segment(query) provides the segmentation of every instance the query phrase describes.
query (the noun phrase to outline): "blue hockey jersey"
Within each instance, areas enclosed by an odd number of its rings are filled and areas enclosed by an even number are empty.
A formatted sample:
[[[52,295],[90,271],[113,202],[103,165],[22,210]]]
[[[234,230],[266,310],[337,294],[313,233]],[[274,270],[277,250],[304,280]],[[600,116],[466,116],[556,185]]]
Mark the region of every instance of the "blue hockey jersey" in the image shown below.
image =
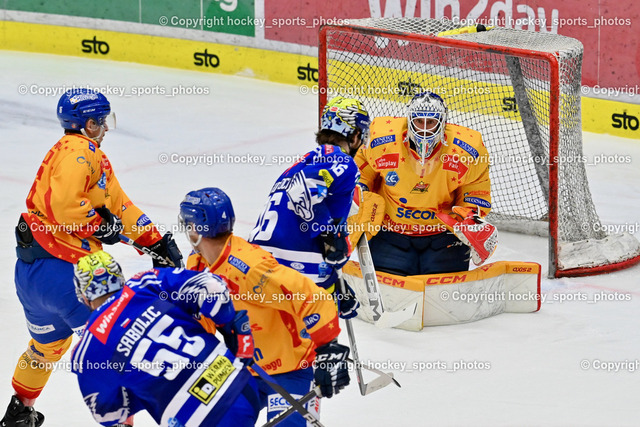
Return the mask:
[[[323,145],[311,151],[282,174],[272,188],[266,204],[248,241],[259,245],[273,254],[277,261],[302,273],[322,287],[328,287],[337,281],[337,272],[323,260],[323,244],[320,234],[326,232],[335,233],[337,225],[346,223],[352,200],[354,187],[359,178],[360,174],[354,160],[337,146]]]
[[[206,272],[196,272],[180,269],[155,269],[137,275],[127,281],[125,287],[92,313],[82,338],[72,353],[72,371],[77,374],[83,397],[95,420],[105,426],[113,425],[142,410],[147,410],[157,423],[166,427],[215,426],[218,420],[241,392],[251,375],[242,363],[213,335],[207,333],[195,318],[199,313],[211,318],[218,324],[229,322],[234,316],[235,312],[224,282],[219,277]]]

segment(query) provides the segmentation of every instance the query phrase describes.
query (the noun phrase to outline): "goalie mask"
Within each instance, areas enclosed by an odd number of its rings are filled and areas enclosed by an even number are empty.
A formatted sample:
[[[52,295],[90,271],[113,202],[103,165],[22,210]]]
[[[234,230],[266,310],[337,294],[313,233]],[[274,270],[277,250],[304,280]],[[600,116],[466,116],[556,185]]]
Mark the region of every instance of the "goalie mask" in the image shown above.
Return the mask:
[[[369,135],[370,118],[368,113],[361,102],[352,98],[346,98],[338,96],[329,101],[324,107],[321,119],[320,130],[330,130],[338,133],[348,139],[359,130],[361,131],[360,145],[368,143]]]
[[[91,302],[100,297],[121,290],[124,286],[125,280],[120,266],[111,255],[102,250],[95,253],[80,258],[74,268],[74,283],[77,296],[80,301],[83,301],[83,296],[86,301]]]
[[[415,147],[422,164],[429,157],[440,142],[444,142],[444,138],[447,116],[447,108],[442,98],[436,94],[426,91],[414,96],[408,107],[408,137]]]

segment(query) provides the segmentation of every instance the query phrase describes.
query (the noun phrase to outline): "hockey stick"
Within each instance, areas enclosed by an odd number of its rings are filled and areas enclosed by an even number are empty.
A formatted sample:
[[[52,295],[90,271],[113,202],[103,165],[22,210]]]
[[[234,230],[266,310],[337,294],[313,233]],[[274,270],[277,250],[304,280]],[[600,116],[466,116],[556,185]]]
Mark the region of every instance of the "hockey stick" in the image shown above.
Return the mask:
[[[367,292],[368,304],[372,312],[373,323],[380,328],[392,328],[397,326],[413,317],[417,307],[417,303],[412,304],[399,311],[385,311],[375,270],[370,250],[364,232],[357,243],[359,263]]]
[[[361,368],[372,372],[378,374],[380,378],[377,378],[367,384],[367,389],[370,393],[384,387],[389,384],[393,383],[397,386],[401,388],[400,383],[394,378],[393,373],[389,372],[384,372],[360,361],[360,366]],[[347,360],[355,365],[356,362],[352,358],[347,358]]]
[[[394,379],[392,373],[386,373],[379,370],[368,365],[361,364],[360,366],[365,369],[378,374],[380,377],[367,384],[366,389],[370,393],[384,387],[392,382],[401,387],[397,380]],[[295,412],[297,409],[292,406],[283,412],[262,426],[263,427],[273,427]],[[322,397],[318,385],[316,387],[297,401],[302,405],[304,405],[315,397]],[[352,358],[347,358],[347,360],[355,365],[355,363]]]
[[[296,412],[296,408],[291,405],[288,409],[272,419],[261,427],[271,427],[276,425],[295,412]],[[315,388],[306,394],[297,401],[302,405],[304,405],[308,402],[316,397],[321,397],[320,389],[317,385]]]
[[[167,257],[163,257],[155,252],[151,251],[149,248],[142,246],[126,236],[120,233],[119,237],[122,242],[133,247],[143,253],[150,256],[151,258],[168,263],[172,267],[176,267],[173,261],[172,261]]]
[[[353,357],[352,364],[353,362],[361,395],[366,395],[385,387],[393,382],[400,387],[399,383],[394,379],[392,374],[376,370],[368,366],[365,368],[379,374],[377,378],[373,380],[369,383],[365,383],[362,373],[362,365],[359,359],[352,323],[351,324],[352,319],[344,319],[347,328],[347,332]],[[338,273],[338,278],[341,288],[341,292],[346,293],[346,285],[342,276],[341,269]]]
[[[319,420],[311,413],[283,387],[256,363],[249,365],[272,389],[278,393],[290,404],[293,409],[301,414],[303,418],[307,420],[310,425],[317,427],[323,427]]]

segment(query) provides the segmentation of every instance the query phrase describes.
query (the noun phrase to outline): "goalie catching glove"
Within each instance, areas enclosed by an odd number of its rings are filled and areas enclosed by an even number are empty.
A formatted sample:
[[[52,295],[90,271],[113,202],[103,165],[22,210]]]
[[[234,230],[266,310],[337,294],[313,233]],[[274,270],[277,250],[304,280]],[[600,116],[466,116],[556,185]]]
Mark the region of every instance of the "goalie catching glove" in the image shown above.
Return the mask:
[[[495,226],[487,222],[479,216],[478,211],[467,207],[454,206],[450,215],[444,212],[435,213],[436,215],[456,237],[471,249],[471,255],[473,263],[478,266],[485,262],[493,253],[496,249],[498,238],[498,232]],[[451,214],[458,217],[458,219],[452,218]]]

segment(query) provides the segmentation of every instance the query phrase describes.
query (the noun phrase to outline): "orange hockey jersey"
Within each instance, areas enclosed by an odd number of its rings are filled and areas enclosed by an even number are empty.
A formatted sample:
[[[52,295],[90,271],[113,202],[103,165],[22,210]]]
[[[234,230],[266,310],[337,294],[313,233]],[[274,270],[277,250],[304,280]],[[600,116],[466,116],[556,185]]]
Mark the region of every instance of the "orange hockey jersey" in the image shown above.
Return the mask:
[[[385,201],[385,213],[382,225],[389,231],[410,235],[429,235],[447,231],[435,215],[438,211],[451,212],[452,206],[479,207],[482,216],[487,215],[491,208],[489,168],[489,156],[479,132],[458,125],[448,124],[445,129],[445,144],[440,143],[422,166],[417,154],[409,148],[407,137],[407,119],[403,117],[378,117],[370,124],[371,140],[369,145],[360,149],[355,159],[361,173],[360,184],[382,196]]]
[[[315,357],[315,348],[329,342],[338,336],[340,331],[336,307],[331,294],[319,287],[311,280],[294,270],[278,263],[269,252],[237,236],[231,235],[225,243],[225,248],[216,261],[210,266],[200,254],[193,253],[188,257],[187,268],[200,271],[208,267],[211,272],[224,277],[228,280],[232,297],[236,310],[247,309],[255,344],[254,360],[266,371],[271,374],[283,373],[310,367]],[[205,327],[209,332],[213,332],[212,326],[205,323]]]
[[[145,247],[158,241],[161,237],[154,225],[146,215],[131,202],[120,186],[107,157],[93,140],[78,134],[67,134],[57,142],[45,156],[26,200],[27,212],[22,214],[35,239],[47,252],[60,259],[73,263],[83,256],[101,249],[102,243],[92,235],[102,219],[93,208],[105,206],[115,215],[121,218],[124,228],[122,233]]]

